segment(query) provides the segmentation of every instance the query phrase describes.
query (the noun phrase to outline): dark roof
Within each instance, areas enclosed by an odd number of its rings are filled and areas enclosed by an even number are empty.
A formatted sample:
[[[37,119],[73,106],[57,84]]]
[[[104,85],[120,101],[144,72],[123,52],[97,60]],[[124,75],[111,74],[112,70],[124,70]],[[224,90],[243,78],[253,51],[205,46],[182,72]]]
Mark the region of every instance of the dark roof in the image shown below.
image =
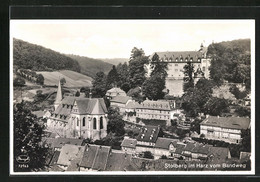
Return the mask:
[[[165,101],[157,101],[145,100],[144,102],[140,104],[136,104],[136,108],[145,109],[163,110],[167,110],[169,111],[171,110],[169,102]]]
[[[49,165],[52,166],[56,164],[57,164],[58,159],[60,154],[60,151],[54,151],[54,153],[50,162]]]
[[[115,96],[112,100],[111,98],[110,102],[114,102],[119,103],[126,104],[128,100],[131,100],[131,97],[127,96],[123,96],[119,95],[117,96]]]
[[[172,143],[175,147],[177,145],[177,141],[176,139],[166,138],[158,137],[156,142],[155,144],[155,148],[169,149],[169,145]]]
[[[250,126],[250,120],[249,118],[239,117],[220,117],[210,116],[200,123],[200,125],[213,126],[221,127],[222,128],[239,129],[248,129]]]
[[[76,99],[76,102],[78,109],[79,114],[103,114],[107,113],[107,109],[104,100],[101,98],[80,98]]]
[[[139,134],[136,139],[137,139],[137,141],[151,142],[155,143],[158,137],[159,132],[160,130],[160,126],[155,126],[147,125],[142,127]]]
[[[59,165],[69,166],[73,163],[70,163],[75,159],[79,158],[81,159],[83,155],[85,147],[86,146],[78,146],[67,144],[66,144],[62,147],[57,163]]]
[[[228,148],[220,147],[216,147],[210,146],[209,149],[209,153],[210,159],[211,157],[213,161],[215,161],[220,162],[221,160],[224,161],[228,158],[229,153],[229,149]]]
[[[110,146],[106,146],[92,145],[88,144],[85,149],[82,160],[81,159],[80,165],[81,167],[92,168],[90,169],[101,170],[105,170],[106,165],[109,153],[111,149],[111,147]]]
[[[135,148],[136,148],[137,140],[135,139],[126,138],[122,141],[121,145],[122,147]]]
[[[67,138],[46,138],[45,142],[52,148],[62,148],[62,146],[66,145],[64,144],[69,144],[73,145],[80,146],[83,144],[83,139],[79,139]]]
[[[177,143],[175,153],[178,154],[182,154],[183,151],[186,145],[185,144]]]
[[[192,62],[198,62],[202,61],[200,60],[203,56],[203,54],[201,52],[197,51],[182,51],[172,52],[166,51],[168,52],[156,52],[159,57],[161,61],[166,62],[170,62],[185,63],[190,60],[192,59]],[[153,56],[155,54],[154,52]],[[182,58],[182,62],[181,60]]]
[[[108,157],[107,165],[106,166],[106,171],[133,171],[134,169],[132,165],[131,159],[131,155],[129,154],[124,153],[120,152],[111,152]]]

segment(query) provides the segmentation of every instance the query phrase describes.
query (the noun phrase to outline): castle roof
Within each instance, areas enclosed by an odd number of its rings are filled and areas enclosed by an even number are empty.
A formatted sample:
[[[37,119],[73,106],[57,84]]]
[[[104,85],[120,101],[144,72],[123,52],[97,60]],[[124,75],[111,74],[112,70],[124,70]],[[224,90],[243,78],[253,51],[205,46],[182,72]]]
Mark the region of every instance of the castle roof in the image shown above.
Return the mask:
[[[165,52],[155,52],[152,56],[156,53],[159,57],[162,62],[170,62],[185,63],[189,61],[200,63],[202,61],[200,60],[203,56],[203,53],[199,51],[167,51]]]
[[[249,118],[241,117],[222,117],[210,116],[204,120],[200,123],[200,125],[213,126],[224,128],[235,129],[240,129],[238,130],[244,129],[248,129],[250,126],[250,120]]]

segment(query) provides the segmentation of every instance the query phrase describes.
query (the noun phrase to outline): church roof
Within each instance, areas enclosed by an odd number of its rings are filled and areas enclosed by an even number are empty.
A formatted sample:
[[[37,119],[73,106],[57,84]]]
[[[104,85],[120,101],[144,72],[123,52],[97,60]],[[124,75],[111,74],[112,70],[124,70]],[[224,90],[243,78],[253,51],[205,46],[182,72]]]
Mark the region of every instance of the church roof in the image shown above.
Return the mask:
[[[93,99],[87,98],[78,98],[80,99],[76,99],[76,103],[78,108],[79,113],[82,114],[103,114],[107,113],[107,109],[104,100],[101,98],[91,98]]]

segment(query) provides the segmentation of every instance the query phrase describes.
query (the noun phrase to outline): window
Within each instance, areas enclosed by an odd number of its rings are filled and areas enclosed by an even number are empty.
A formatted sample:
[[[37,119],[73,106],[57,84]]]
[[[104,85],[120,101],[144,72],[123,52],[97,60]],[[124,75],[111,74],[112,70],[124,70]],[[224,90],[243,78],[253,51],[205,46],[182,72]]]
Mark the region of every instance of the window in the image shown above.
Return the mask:
[[[203,66],[202,70],[205,71],[205,67]]]
[[[93,125],[93,129],[96,129],[97,128],[96,124],[97,126],[97,122],[96,118],[94,118]]]
[[[100,117],[100,129],[103,129],[103,117]]]
[[[79,121],[77,117],[77,126],[79,126]]]
[[[85,116],[83,119],[83,126],[85,126]]]
[[[178,66],[178,64],[175,64],[175,66]]]

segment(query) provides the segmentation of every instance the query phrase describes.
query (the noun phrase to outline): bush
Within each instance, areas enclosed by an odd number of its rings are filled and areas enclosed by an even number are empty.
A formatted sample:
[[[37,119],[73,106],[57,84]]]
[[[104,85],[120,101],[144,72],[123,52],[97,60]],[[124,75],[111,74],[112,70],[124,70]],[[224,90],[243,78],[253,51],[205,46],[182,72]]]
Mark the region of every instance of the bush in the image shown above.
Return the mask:
[[[162,155],[161,158],[162,159],[168,159],[166,155]]]
[[[15,87],[21,87],[25,85],[25,80],[19,77],[18,77],[14,79],[13,84]]]
[[[143,154],[143,157],[149,159],[154,159],[154,158],[153,154],[149,151],[145,151]]]

